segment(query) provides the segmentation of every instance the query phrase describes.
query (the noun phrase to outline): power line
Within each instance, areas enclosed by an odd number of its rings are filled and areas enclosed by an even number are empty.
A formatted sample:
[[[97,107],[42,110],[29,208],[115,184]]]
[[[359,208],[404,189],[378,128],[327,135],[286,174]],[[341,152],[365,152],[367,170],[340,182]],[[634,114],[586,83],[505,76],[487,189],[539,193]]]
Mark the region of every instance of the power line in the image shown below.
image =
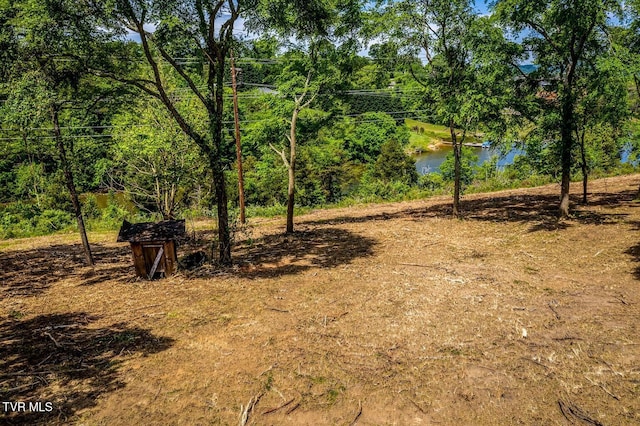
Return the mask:
[[[63,139],[96,138],[113,138],[114,134],[89,134],[87,135],[66,135],[62,136]],[[111,128],[149,127],[157,127],[153,125],[149,124],[147,125],[133,125],[111,126]],[[28,140],[41,139],[53,139],[57,136],[48,135],[46,136],[29,136]],[[384,112],[378,111],[372,111],[371,113],[379,112],[388,114],[411,113],[415,114],[418,111]],[[240,123],[250,123],[271,121],[274,119],[263,119],[261,120],[248,120],[240,121]],[[368,113],[361,113],[363,114],[334,116],[337,118],[350,118],[359,117]],[[422,119],[433,116],[416,115],[416,116],[401,117],[405,119]],[[387,120],[381,119],[370,119],[366,120],[361,120],[360,123],[382,122]],[[6,141],[21,140],[24,138],[18,137],[6,137],[4,138],[0,138],[0,141]],[[223,128],[223,132],[229,132],[235,130],[232,128]],[[31,129],[34,130],[42,130],[51,131],[54,129],[43,128],[39,129]],[[234,121],[223,121],[224,124],[230,124]],[[4,131],[12,131],[8,129],[0,129]],[[399,118],[390,117],[394,120]]]
[[[83,130],[90,129],[94,130],[103,129],[126,128],[137,127],[158,127],[152,124],[132,124],[128,125],[116,125],[82,126],[64,126],[58,127],[62,130]],[[389,111],[368,111],[361,113],[335,115],[336,118],[348,118],[359,117],[365,114],[376,113],[382,113],[391,115],[404,114],[414,114],[424,112],[428,112],[429,110],[424,109],[422,110],[411,110]],[[41,128],[31,128],[9,129],[0,129],[0,131],[8,132],[31,131],[53,131],[52,128],[43,127]],[[252,120],[240,120],[240,123],[247,123],[271,121],[279,118],[275,118]],[[223,120],[222,124],[233,124],[234,120]],[[81,137],[84,135],[77,135],[76,136]]]

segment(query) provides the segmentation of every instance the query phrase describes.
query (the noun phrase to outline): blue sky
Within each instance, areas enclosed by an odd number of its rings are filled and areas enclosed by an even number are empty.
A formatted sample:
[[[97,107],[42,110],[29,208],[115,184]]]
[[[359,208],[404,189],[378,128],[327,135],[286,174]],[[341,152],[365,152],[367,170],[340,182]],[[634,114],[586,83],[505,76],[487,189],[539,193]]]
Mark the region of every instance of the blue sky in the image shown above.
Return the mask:
[[[473,8],[481,14],[487,14],[489,9],[489,2],[488,2],[484,0],[477,0],[475,3],[475,8]]]

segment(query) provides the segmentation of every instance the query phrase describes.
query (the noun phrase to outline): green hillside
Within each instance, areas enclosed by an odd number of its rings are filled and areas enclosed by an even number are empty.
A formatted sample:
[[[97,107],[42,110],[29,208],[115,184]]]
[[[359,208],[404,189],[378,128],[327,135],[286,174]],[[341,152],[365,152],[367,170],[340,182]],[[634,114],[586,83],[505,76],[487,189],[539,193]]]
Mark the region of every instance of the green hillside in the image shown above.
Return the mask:
[[[405,125],[410,129],[410,141],[407,150],[413,153],[428,150],[442,143],[452,143],[449,128],[441,125],[427,123],[412,119],[405,119]],[[477,134],[466,134],[465,143],[482,143],[481,135]],[[461,137],[462,131],[458,130],[455,133]]]

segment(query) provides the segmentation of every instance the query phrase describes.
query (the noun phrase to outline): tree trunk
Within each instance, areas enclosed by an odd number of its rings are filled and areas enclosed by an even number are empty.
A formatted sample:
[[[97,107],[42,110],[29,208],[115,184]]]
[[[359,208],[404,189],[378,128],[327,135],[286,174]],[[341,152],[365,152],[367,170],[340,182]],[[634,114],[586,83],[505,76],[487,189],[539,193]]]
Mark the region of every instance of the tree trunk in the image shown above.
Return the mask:
[[[287,213],[286,233],[290,234],[294,232],[294,215],[295,193],[295,172],[296,150],[296,128],[299,111],[296,106],[292,115],[289,140],[290,144],[290,153],[288,166],[288,190]]]
[[[89,242],[87,236],[81,208],[74,182],[71,168],[66,155],[66,151],[60,130],[58,115],[58,110],[53,104],[51,107],[51,114],[54,136],[60,159],[61,164],[65,178],[66,184],[69,191],[83,246],[85,258],[87,264],[93,266],[94,262]]]
[[[218,221],[219,253],[219,263],[223,266],[232,266],[231,247],[231,235],[229,225],[228,206],[228,202],[224,172],[222,141],[223,143],[222,127],[224,82],[224,56],[219,52],[218,62],[220,65],[217,69],[215,75],[215,88],[212,90],[215,95],[215,110],[210,116],[210,125],[212,125],[212,136],[214,148],[210,155],[210,159],[217,203]],[[213,82],[213,75],[210,75],[209,83],[211,88]]]
[[[214,188],[216,196],[218,223],[218,236],[219,244],[218,248],[219,256],[219,263],[224,266],[229,266],[232,264],[231,251],[231,240],[228,215],[228,201],[227,197],[225,179],[222,165],[217,157],[210,158],[211,169],[213,174]]]
[[[457,137],[455,133],[455,129],[454,122],[451,120],[449,124],[453,147],[454,155],[454,187],[453,206],[453,210],[452,215],[455,217],[459,217],[460,212],[460,208],[461,176],[461,147],[457,141]]]
[[[581,164],[581,168],[583,180],[583,194],[582,201],[585,206],[588,202],[587,192],[588,188],[588,170],[586,158],[585,146],[585,142],[584,140],[585,136],[585,132],[583,131],[580,137]]]
[[[573,140],[572,136],[573,126],[573,104],[570,93],[565,95],[565,98],[562,103],[561,143],[561,167],[562,171],[561,184],[561,190],[559,212],[560,218],[565,218],[569,216],[570,200],[570,195],[569,197],[571,174],[571,155]]]

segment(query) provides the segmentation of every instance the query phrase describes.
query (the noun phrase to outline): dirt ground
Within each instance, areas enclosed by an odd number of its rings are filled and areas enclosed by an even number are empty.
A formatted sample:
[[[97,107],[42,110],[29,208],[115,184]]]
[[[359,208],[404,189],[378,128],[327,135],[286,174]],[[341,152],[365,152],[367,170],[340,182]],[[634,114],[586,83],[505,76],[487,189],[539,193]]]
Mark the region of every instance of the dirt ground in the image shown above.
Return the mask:
[[[94,269],[82,266],[82,251],[74,234],[0,242],[0,401],[51,402],[50,411],[8,413],[0,411],[0,423],[18,424],[149,425],[253,424],[258,425],[469,425],[640,424],[640,202],[635,200],[640,175],[594,181],[589,206],[574,203],[574,217],[559,223],[555,218],[559,187],[552,186],[463,197],[464,219],[450,219],[450,198],[312,212],[298,219],[296,236],[283,237],[284,220],[256,220],[236,236],[235,267],[221,271],[208,264],[159,281],[136,280],[128,245],[115,243],[116,233],[90,234],[98,264]],[[213,234],[199,230],[196,240],[181,248],[181,256],[195,249]]]

